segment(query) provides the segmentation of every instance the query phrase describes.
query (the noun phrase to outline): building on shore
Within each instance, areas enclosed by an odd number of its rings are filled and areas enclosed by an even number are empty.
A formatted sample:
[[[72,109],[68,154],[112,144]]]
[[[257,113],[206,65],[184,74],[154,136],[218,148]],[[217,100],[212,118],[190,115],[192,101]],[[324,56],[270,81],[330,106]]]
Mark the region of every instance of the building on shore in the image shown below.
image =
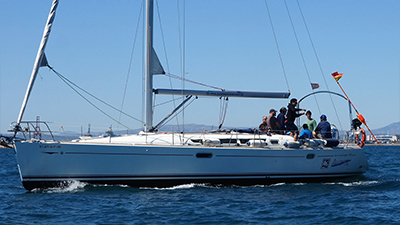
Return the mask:
[[[398,143],[400,140],[400,135],[381,134],[379,135],[375,135],[375,136],[379,143],[389,144],[394,143]],[[372,135],[367,135],[366,140],[366,141],[370,143],[374,143],[375,141]]]

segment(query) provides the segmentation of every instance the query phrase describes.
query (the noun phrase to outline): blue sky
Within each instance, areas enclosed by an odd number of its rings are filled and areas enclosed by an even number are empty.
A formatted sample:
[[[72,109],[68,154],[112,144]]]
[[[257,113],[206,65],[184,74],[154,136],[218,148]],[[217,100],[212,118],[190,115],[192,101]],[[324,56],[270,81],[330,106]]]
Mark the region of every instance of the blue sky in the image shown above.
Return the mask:
[[[286,0],[304,58],[311,82],[319,83],[321,89],[342,93],[330,74],[335,71],[345,73],[340,82],[354,104],[372,129],[379,128],[400,120],[400,1],[395,0],[375,1],[370,0],[356,1],[334,0],[330,1],[304,0],[300,3],[323,73],[320,69],[295,0]],[[185,28],[184,47],[185,78],[230,90],[255,91],[288,91],[267,12],[264,0],[190,0],[185,3],[185,16],[183,16],[183,1],[161,0],[155,17],[154,46],[163,65],[167,72],[182,76],[177,5],[180,6],[180,29]],[[139,29],[134,49],[133,48],[142,1],[138,0],[83,0],[61,0],[58,9],[46,51],[49,64],[66,77],[86,90],[117,108],[121,108],[126,80],[130,69],[123,111],[142,120],[142,55],[143,48],[142,19],[139,23]],[[23,1],[0,0],[0,133],[6,133],[10,123],[17,119],[50,8],[51,0]],[[66,130],[80,132],[82,126],[86,132],[87,124],[92,124],[92,130],[103,131],[113,124],[113,128],[125,129],[96,110],[68,87],[52,72],[45,68],[41,68],[23,120],[34,120],[38,114],[42,120],[50,122],[51,129],[57,132],[62,124]],[[300,98],[311,92],[310,84],[285,6],[284,1],[269,0],[268,4],[292,97]],[[257,127],[271,108],[277,109],[288,104],[289,99],[246,99],[230,98],[224,125],[230,127]],[[348,104],[341,98],[333,96],[334,107],[328,94],[307,98],[300,106],[311,110],[317,119],[321,113],[328,115],[328,120],[345,130],[349,128]],[[178,118],[179,123],[193,123],[219,126],[220,101],[216,98],[198,98]],[[140,123],[107,108],[93,100],[99,106],[114,118],[131,128],[141,128]],[[164,88],[181,88],[182,82],[161,76],[155,76],[155,87]],[[172,103],[155,107],[155,124],[172,110]],[[170,100],[171,96],[156,96],[156,104]],[[185,88],[196,89],[210,89],[186,82]],[[158,11],[161,17],[166,53],[158,21]],[[170,125],[177,124],[176,120],[171,120]],[[131,51],[134,52],[131,65]]]

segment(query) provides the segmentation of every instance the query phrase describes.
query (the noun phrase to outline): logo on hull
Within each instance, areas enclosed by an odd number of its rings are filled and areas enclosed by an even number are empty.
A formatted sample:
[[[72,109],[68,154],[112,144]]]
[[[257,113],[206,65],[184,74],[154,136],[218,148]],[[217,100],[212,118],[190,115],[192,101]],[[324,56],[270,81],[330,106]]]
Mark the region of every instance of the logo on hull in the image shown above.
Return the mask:
[[[321,167],[320,169],[324,169],[328,168],[331,160],[331,158],[324,158],[322,162]]]

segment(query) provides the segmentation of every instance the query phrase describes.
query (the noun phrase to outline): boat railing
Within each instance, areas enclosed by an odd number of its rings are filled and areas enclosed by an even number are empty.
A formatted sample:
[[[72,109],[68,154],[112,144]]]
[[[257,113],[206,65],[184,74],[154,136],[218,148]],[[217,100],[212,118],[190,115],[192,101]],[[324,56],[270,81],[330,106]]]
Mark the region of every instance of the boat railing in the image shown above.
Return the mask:
[[[195,145],[201,145],[215,147],[219,146],[220,147],[226,146],[227,147],[263,147],[267,146],[267,138],[264,136],[270,136],[270,134],[266,132],[261,132],[256,129],[252,129],[238,129],[222,130],[202,131],[200,138],[190,138],[190,144]],[[208,134],[224,134],[230,136],[221,137],[217,137],[213,135],[209,136]],[[240,136],[243,134],[250,134],[247,136]]]
[[[345,135],[346,135],[345,138],[345,142],[347,142],[347,145],[352,144],[357,144],[357,139],[361,136],[362,136],[361,130],[357,129],[358,130],[354,129],[350,129],[352,130],[347,131]]]
[[[50,136],[53,141],[55,141],[53,134],[50,128],[46,122],[44,121],[39,121],[35,120],[37,121],[21,121],[19,125],[17,122],[12,122],[10,126],[12,128],[7,132],[14,132],[16,136],[18,134],[22,134],[25,140],[35,139],[42,140],[42,134],[46,134]],[[39,125],[43,125],[45,126],[47,130],[41,130],[41,126]]]

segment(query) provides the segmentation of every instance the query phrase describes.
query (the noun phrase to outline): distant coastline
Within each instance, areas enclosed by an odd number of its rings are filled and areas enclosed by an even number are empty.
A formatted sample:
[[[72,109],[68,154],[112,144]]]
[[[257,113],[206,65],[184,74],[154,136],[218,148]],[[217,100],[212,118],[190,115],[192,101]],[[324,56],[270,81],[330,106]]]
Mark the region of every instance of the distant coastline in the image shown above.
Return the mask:
[[[400,143],[377,143],[379,144],[373,143],[366,143],[365,146],[400,146]]]

